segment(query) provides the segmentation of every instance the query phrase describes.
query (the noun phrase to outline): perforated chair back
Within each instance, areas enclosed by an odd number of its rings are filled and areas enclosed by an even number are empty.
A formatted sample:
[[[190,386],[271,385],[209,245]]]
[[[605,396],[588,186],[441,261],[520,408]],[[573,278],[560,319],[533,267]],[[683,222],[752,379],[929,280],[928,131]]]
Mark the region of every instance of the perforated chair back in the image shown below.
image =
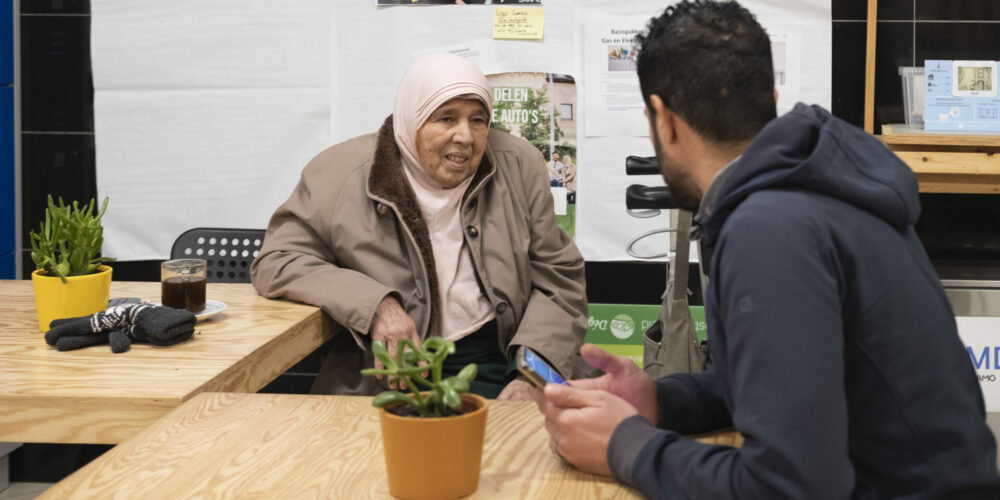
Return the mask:
[[[207,260],[207,282],[250,283],[249,267],[258,254],[264,239],[265,229],[196,228],[183,232],[175,241],[171,251],[171,259],[186,258],[199,258]]]

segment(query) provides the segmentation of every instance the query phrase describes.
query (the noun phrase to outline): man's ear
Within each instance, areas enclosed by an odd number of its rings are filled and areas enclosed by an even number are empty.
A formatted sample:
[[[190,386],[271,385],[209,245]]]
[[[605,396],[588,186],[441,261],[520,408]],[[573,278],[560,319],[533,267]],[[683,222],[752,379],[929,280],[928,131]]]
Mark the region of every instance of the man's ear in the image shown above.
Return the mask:
[[[651,133],[656,133],[661,143],[668,144],[673,142],[676,138],[676,115],[669,109],[658,95],[652,94],[649,99],[649,112],[654,113],[653,120],[650,119]]]

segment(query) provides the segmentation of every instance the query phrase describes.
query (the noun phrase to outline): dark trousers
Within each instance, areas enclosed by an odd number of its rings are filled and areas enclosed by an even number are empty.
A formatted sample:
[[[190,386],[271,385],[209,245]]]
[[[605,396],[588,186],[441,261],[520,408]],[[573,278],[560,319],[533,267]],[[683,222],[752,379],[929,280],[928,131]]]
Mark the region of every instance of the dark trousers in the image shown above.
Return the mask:
[[[443,366],[443,378],[455,375],[469,363],[477,363],[477,375],[470,385],[470,392],[492,399],[496,398],[502,390],[517,375],[499,349],[497,328],[495,320],[491,320],[476,331],[456,341],[456,352],[445,359]]]

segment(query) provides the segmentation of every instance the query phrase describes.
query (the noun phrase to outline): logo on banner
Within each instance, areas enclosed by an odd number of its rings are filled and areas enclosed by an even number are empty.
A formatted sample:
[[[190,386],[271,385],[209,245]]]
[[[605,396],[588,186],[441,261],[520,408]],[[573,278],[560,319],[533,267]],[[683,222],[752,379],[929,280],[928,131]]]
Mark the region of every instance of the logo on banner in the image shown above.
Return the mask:
[[[1000,370],[1000,346],[985,346],[980,349],[969,346],[965,347],[970,356],[980,382],[996,382],[997,378],[995,374],[978,373],[982,370]]]
[[[635,327],[635,323],[631,316],[624,314],[618,314],[610,321],[610,331],[616,338],[623,339],[631,337],[634,332]]]

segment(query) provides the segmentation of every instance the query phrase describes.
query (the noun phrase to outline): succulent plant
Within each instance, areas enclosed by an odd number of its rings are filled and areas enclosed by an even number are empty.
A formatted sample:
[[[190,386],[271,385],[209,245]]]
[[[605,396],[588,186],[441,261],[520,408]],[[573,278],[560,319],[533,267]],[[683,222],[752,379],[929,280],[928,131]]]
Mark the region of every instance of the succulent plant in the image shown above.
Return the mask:
[[[468,364],[455,376],[442,378],[443,363],[447,356],[455,352],[455,343],[434,336],[424,341],[421,347],[416,347],[412,341],[404,339],[399,342],[395,359],[390,356],[384,343],[376,340],[372,344],[373,353],[385,366],[381,369],[370,368],[360,371],[364,375],[387,375],[390,381],[403,382],[409,394],[398,391],[384,391],[374,398],[373,405],[380,408],[396,404],[403,404],[413,406],[422,418],[445,417],[449,409],[457,411],[461,406],[461,394],[468,391],[471,382],[477,374],[477,365],[473,363]]]
[[[103,229],[101,221],[110,200],[105,198],[98,212],[94,213],[96,199],[92,199],[86,207],[82,207],[75,201],[67,207],[60,196],[57,206],[50,194],[47,200],[48,204],[43,221],[38,232],[31,231],[29,235],[32,248],[31,257],[37,268],[43,270],[45,274],[59,277],[66,284],[66,277],[87,275],[97,272],[101,264],[115,259],[100,256],[103,239]]]

